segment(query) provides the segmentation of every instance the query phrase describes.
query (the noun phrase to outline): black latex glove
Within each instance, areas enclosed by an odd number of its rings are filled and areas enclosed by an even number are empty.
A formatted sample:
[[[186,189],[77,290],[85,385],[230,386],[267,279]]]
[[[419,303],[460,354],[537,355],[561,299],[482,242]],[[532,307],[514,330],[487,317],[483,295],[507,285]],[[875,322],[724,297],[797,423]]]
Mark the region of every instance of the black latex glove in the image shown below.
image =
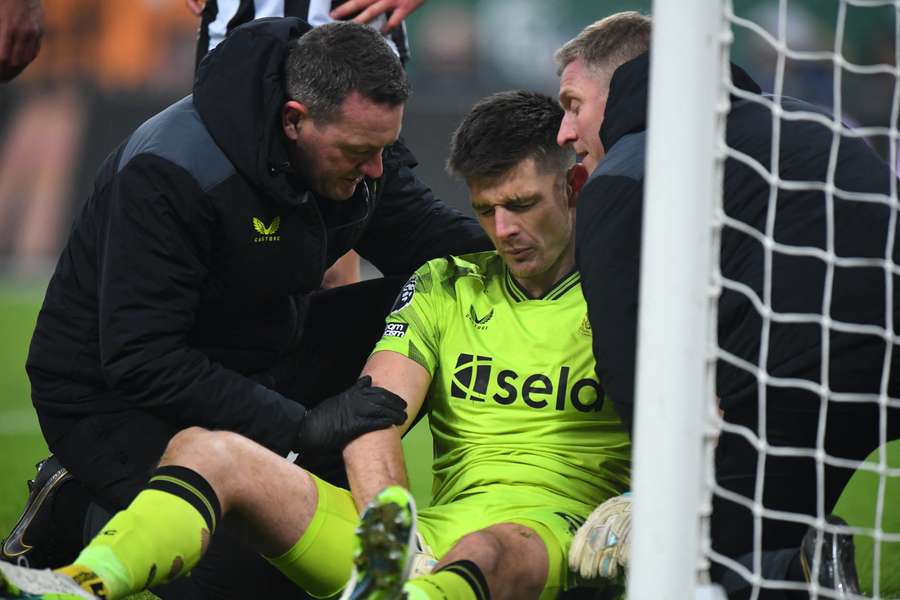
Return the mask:
[[[401,425],[406,419],[406,402],[399,396],[383,388],[371,386],[371,376],[363,376],[352,387],[337,395],[326,399],[307,412],[300,424],[300,429],[294,450],[302,456],[306,453],[317,453],[330,452],[342,449],[346,444],[362,434],[396,425]]]

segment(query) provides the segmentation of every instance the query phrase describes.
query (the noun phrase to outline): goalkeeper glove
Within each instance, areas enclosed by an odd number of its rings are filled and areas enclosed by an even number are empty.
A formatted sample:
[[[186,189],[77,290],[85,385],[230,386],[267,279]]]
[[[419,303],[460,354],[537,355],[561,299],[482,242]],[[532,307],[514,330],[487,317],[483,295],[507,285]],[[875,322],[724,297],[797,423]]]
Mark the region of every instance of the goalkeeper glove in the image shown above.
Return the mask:
[[[585,578],[591,579],[597,577],[613,579],[617,576],[619,567],[626,568],[628,559],[631,524],[632,499],[630,492],[607,500],[598,506],[579,529],[574,538],[568,554],[570,568]]]
[[[415,531],[415,538],[416,550],[413,555],[411,568],[409,578],[421,577],[431,573],[438,562],[431,549],[425,542],[419,531]]]
[[[337,395],[326,399],[308,411],[302,419],[294,448],[302,457],[306,453],[316,453],[336,451],[341,449],[349,442],[363,434],[395,425],[402,425],[406,419],[406,402],[399,396],[385,389],[371,386],[371,377],[363,376],[352,387]]]

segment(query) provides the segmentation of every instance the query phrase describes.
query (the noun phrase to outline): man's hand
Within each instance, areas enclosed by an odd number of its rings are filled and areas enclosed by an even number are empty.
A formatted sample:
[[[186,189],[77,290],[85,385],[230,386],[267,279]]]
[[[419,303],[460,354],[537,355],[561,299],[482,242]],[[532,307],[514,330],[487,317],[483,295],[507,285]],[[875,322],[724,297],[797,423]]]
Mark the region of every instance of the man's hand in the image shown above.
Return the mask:
[[[597,507],[579,529],[574,538],[568,554],[570,568],[585,578],[591,579],[596,577],[613,578],[617,576],[619,567],[627,567],[630,541],[632,499],[630,493],[609,499]]]
[[[302,456],[308,452],[323,452],[340,450],[350,441],[365,433],[403,424],[406,419],[406,402],[399,396],[383,388],[371,386],[371,377],[365,376],[359,379],[353,387],[333,397],[327,399],[308,411],[301,423],[295,449]]]
[[[1,0],[0,5],[0,81],[6,82],[17,76],[37,55],[40,48],[43,31],[43,10],[39,0]]]
[[[366,24],[388,11],[394,11],[382,29],[382,33],[386,33],[398,26],[410,14],[422,5],[425,0],[349,0],[332,11],[330,16],[336,20],[343,20],[359,12],[352,20],[357,23]]]

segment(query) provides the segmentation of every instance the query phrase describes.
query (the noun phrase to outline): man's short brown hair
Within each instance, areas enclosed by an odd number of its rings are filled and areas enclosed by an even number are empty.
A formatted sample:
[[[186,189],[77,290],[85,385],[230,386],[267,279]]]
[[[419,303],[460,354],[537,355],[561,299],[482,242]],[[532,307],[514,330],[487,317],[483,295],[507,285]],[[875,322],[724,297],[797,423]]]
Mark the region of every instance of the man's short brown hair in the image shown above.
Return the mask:
[[[381,35],[370,27],[350,22],[333,22],[310,30],[292,43],[284,66],[287,98],[304,103],[314,118],[327,123],[340,116],[343,103],[349,95],[355,92],[375,103],[393,107],[405,103],[409,95],[409,87],[406,74],[399,59]]]
[[[452,136],[447,167],[449,172],[462,178],[468,182],[474,179],[495,181],[503,178],[525,160],[533,159],[540,172],[556,171],[564,175],[577,159],[570,144],[558,146],[557,136],[564,114],[563,110],[555,99],[539,93],[522,90],[499,92],[479,100],[465,117]]]
[[[651,18],[636,11],[628,11],[613,14],[590,25],[556,52],[555,57],[558,69],[558,76],[571,63],[578,59],[582,60],[586,66],[592,70],[609,75],[619,66],[648,51],[650,47],[651,31]]]

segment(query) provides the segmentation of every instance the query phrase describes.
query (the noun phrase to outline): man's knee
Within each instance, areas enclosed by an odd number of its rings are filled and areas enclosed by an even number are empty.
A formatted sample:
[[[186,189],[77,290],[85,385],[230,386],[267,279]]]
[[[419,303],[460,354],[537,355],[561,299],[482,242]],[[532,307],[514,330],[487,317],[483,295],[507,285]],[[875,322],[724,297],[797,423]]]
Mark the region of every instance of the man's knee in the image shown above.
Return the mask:
[[[213,432],[197,426],[193,426],[181,430],[174,435],[166,446],[161,463],[164,464],[179,464],[178,459],[187,456],[195,455],[198,449],[205,447],[208,448],[210,443],[215,439],[218,432]]]
[[[485,574],[498,572],[500,563],[506,549],[502,539],[496,532],[489,529],[483,529],[466,535],[461,538],[447,556],[454,560],[472,560],[477,563]]]
[[[302,485],[302,490],[289,489],[300,494],[315,488],[309,478],[297,477],[297,467],[252,440],[237,433],[226,431],[212,431],[197,427],[191,427],[177,433],[172,439],[160,463],[160,467],[173,466],[184,467],[195,471],[209,483],[217,495],[224,513],[236,505],[265,501],[264,497],[272,493],[270,482],[278,482],[278,490],[282,492],[289,488],[279,482],[289,480],[295,485]]]
[[[486,578],[493,594],[505,589],[514,592],[510,597],[524,597],[539,594],[546,582],[548,561],[547,551],[541,538],[531,529],[523,525],[514,523],[502,523],[469,534],[463,537],[445,557],[441,562],[441,566],[460,560],[469,560],[477,564]]]
[[[245,452],[245,447],[252,443],[238,434],[226,431],[211,431],[200,427],[194,426],[179,431],[170,441],[160,462],[160,466],[181,466],[195,471],[206,479],[218,491],[220,481],[230,472],[240,471],[242,461],[241,457]]]

